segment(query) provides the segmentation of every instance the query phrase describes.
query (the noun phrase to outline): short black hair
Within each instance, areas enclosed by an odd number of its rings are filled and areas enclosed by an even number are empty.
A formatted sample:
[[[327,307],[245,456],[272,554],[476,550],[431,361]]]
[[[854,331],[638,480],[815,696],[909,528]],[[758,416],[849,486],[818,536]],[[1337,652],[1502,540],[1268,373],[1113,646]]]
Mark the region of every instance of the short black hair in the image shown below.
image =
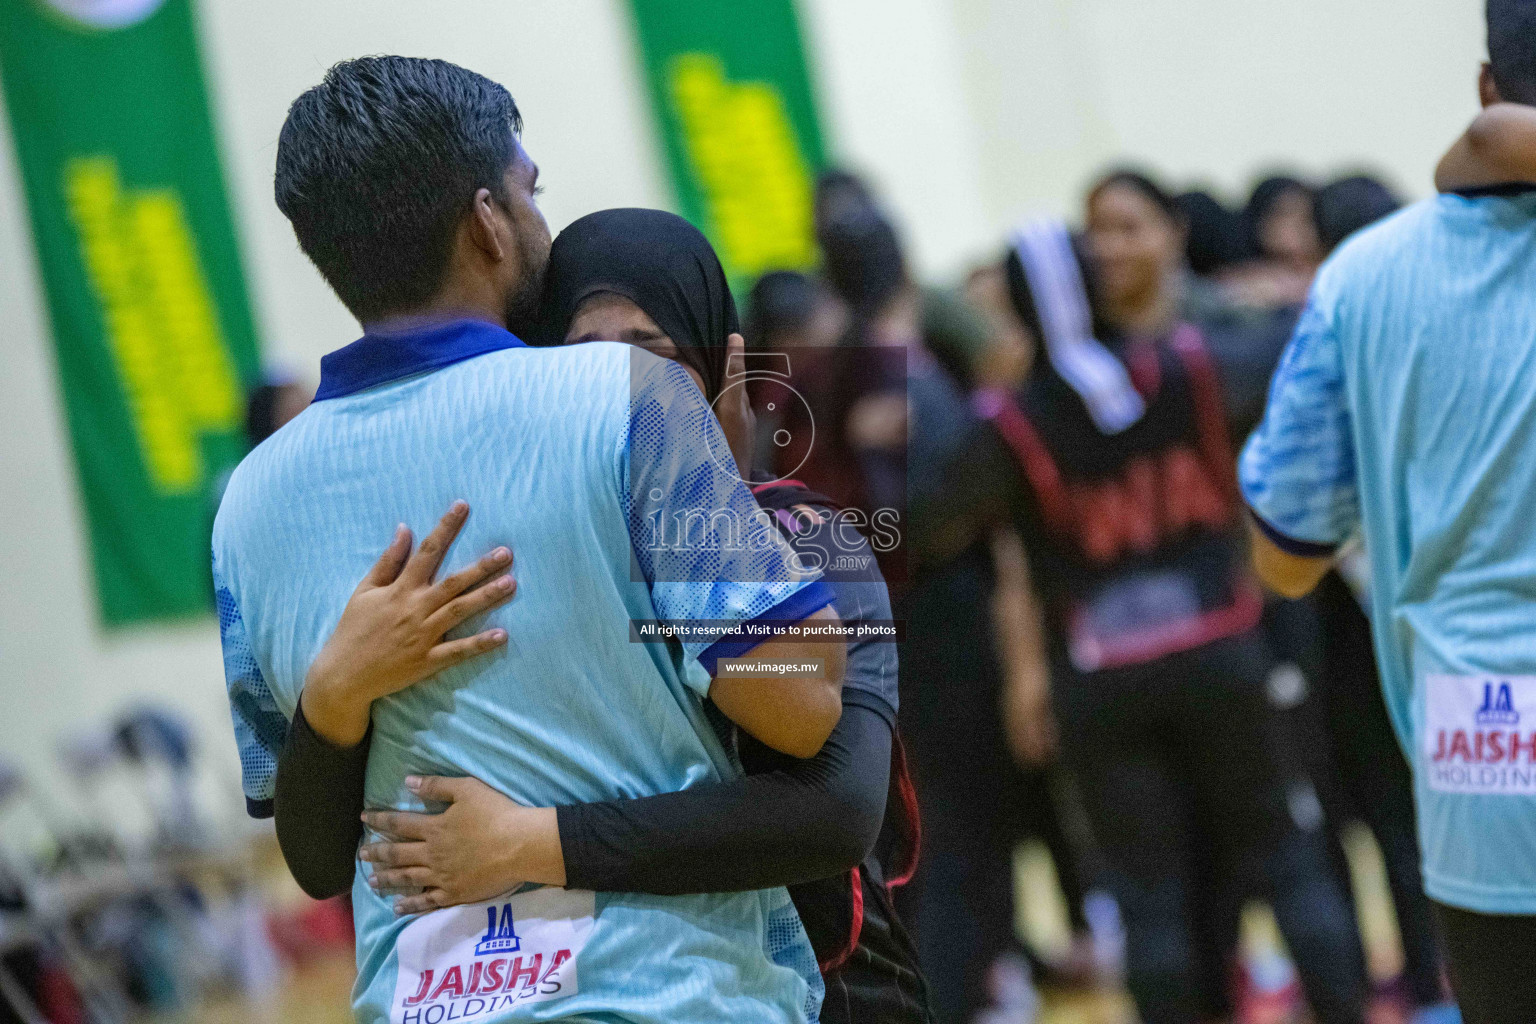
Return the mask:
[[[1536,107],[1536,0],[1487,0],[1486,10],[1488,51],[1493,80],[1502,99]]]
[[[508,201],[503,177],[514,159],[522,122],[513,98],[502,85],[444,60],[375,55],[339,63],[292,104],[278,139],[274,198],[292,224],[300,245],[343,302],[362,321],[414,308],[429,300],[441,286],[455,230],[475,192],[484,186],[501,202]]]

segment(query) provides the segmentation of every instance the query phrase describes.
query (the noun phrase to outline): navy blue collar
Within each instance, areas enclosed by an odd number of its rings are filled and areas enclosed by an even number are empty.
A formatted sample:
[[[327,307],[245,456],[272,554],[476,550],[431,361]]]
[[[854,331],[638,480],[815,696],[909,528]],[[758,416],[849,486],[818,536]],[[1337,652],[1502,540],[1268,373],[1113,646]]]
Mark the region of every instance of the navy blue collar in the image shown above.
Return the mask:
[[[481,321],[464,319],[412,331],[366,334],[360,339],[323,357],[321,361],[321,382],[314,399],[320,401],[345,396],[392,381],[436,369],[492,351],[525,346],[524,342],[503,328]]]

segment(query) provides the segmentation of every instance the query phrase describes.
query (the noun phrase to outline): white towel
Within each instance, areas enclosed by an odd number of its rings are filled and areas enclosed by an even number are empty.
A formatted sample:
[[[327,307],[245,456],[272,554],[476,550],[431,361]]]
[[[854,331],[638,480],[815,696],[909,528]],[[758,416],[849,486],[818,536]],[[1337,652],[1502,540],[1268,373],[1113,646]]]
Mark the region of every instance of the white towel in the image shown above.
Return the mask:
[[[1144,402],[1134,387],[1123,363],[1094,338],[1086,288],[1067,227],[1061,220],[1043,218],[1025,223],[1014,232],[1012,240],[1034,300],[1048,357],[1059,374],[1083,400],[1097,428],[1104,434],[1117,434],[1139,421],[1145,410]]]

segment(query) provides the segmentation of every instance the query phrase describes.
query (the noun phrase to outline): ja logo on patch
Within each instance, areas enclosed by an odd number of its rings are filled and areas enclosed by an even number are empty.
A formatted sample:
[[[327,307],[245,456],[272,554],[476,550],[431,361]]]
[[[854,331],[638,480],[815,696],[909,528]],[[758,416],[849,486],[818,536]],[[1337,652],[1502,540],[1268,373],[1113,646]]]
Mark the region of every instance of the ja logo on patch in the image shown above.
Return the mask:
[[[1425,676],[1425,714],[1419,768],[1432,790],[1442,793],[1536,795],[1536,730],[1521,728],[1522,720],[1529,722],[1536,711],[1536,676],[1465,676],[1432,674]]]
[[[494,905],[486,907],[487,921],[487,930],[474,949],[476,957],[499,953],[515,952],[520,950],[520,941],[515,930],[511,903],[503,903],[500,908],[499,919],[497,909]]]

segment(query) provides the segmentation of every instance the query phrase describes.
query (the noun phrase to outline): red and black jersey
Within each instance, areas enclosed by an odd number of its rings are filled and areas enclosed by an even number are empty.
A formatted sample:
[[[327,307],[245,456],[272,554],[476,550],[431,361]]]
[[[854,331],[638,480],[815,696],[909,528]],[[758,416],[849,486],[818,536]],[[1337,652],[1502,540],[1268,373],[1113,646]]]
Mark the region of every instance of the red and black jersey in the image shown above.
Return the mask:
[[[789,885],[789,891],[815,951],[829,990],[822,1017],[824,1024],[842,1021],[880,1020],[898,1024],[927,1024],[931,1018],[915,947],[897,915],[890,890],[907,882],[915,870],[921,841],[917,800],[899,731],[892,722],[891,760],[883,835],[891,840],[856,867],[836,876]],[[790,545],[799,551],[806,520],[790,513],[804,511],[823,518],[841,506],[795,479],[756,483],[750,487],[760,506],[773,512],[776,523]],[[738,749],[748,772],[767,771],[785,763],[786,758],[741,734]],[[880,580],[878,569],[870,566],[870,580]]]
[[[1076,392],[1046,365],[1016,396],[993,391],[977,394],[977,407],[1010,449],[1027,485],[1027,507],[1019,517],[1055,644],[1079,672],[1141,664],[1247,630],[1258,622],[1263,600],[1247,569],[1233,456],[1219,381],[1199,330],[1185,323],[1164,340],[1130,342],[1118,353],[1146,407],[1142,417],[1120,433],[1101,433]]]

